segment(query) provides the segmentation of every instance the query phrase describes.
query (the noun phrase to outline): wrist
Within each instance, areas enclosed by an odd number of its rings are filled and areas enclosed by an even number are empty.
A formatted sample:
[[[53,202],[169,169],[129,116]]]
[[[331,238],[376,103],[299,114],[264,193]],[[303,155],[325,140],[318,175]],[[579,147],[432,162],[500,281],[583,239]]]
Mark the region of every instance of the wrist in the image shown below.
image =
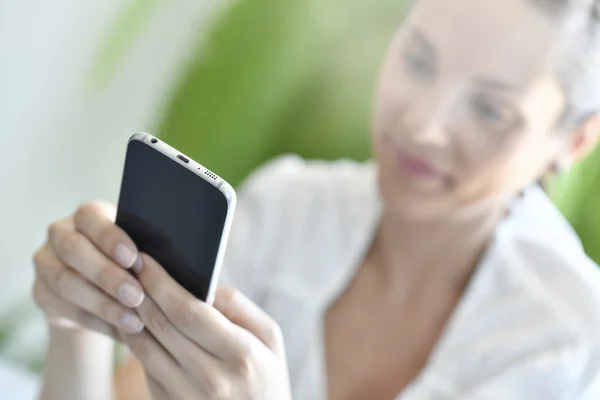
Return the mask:
[[[112,399],[112,386],[114,342],[110,338],[84,329],[66,328],[59,326],[49,325],[49,339],[44,368],[44,381],[41,399],[79,399],[83,398]]]
[[[82,340],[88,338],[95,337],[94,332],[86,329],[74,326],[67,326],[51,322],[48,322],[48,331],[50,340],[56,339],[57,340],[63,340],[67,339],[72,340]]]
[[[66,357],[71,356],[92,354],[102,360],[107,359],[112,361],[114,346],[114,341],[110,338],[95,332],[84,329],[49,325],[48,331],[49,335],[49,341],[48,346],[49,350],[54,349],[59,349]]]

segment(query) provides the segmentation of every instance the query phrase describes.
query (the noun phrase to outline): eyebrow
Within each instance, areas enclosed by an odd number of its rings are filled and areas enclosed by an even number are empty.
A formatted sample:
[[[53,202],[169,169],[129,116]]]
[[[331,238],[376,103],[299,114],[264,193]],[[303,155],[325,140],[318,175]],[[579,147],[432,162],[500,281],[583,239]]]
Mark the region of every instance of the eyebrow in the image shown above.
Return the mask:
[[[435,47],[422,30],[414,26],[409,26],[409,36],[411,41],[422,48],[426,52],[429,57],[433,58],[437,57],[438,53]],[[474,78],[475,85],[481,86],[493,90],[497,90],[507,92],[513,92],[518,93],[523,92],[523,89],[517,85],[506,83],[483,77]]]
[[[514,92],[522,92],[523,90],[522,88],[516,85],[506,83],[486,78],[474,78],[474,82],[476,85],[485,87],[494,90]]]

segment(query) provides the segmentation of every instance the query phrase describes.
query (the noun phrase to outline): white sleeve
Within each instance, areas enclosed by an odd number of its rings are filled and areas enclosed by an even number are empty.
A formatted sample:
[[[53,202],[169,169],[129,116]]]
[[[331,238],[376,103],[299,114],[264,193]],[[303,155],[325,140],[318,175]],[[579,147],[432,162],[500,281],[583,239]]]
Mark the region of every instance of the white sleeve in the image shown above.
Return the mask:
[[[266,164],[255,172],[243,183],[238,191],[238,201],[218,286],[234,287],[259,304],[266,277],[269,273],[269,252],[273,251],[270,247],[273,236],[278,234],[277,230],[285,218],[283,204],[285,200],[281,190],[290,171],[297,171],[304,163],[301,158],[294,156],[282,156]]]
[[[589,360],[584,374],[582,374],[580,394],[576,397],[581,400],[595,400],[600,399],[600,340],[596,339],[594,344],[589,352]]]
[[[600,399],[600,370],[598,375],[585,387],[581,395],[580,400],[595,400]]]
[[[566,348],[555,352],[547,352],[534,356],[529,357],[499,373],[495,378],[487,381],[479,387],[468,391],[464,398],[469,400],[482,399],[508,399],[521,400],[538,399],[559,400],[584,399],[581,395],[580,379],[582,371],[585,367],[585,358],[578,350]]]
[[[588,359],[583,346],[566,346],[555,350],[548,350],[526,356],[511,365],[505,367],[492,376],[486,377],[482,382],[472,382],[450,381],[446,378],[431,374],[425,376],[426,380],[416,387],[410,393],[409,399],[433,398],[441,400],[451,400],[455,399],[468,400],[529,400],[533,399],[556,400],[592,400],[600,399],[600,381],[582,382],[582,371],[586,368]],[[459,359],[456,364],[461,364]]]

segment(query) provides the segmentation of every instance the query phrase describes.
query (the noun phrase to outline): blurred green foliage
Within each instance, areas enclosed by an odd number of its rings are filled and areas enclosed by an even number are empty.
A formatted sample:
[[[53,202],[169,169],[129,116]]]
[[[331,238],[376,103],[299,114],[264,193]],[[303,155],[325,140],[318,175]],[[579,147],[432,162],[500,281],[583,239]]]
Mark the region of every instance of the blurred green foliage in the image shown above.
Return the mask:
[[[333,159],[345,156],[361,160],[369,157],[369,126],[372,97],[379,64],[403,14],[404,2],[396,0],[381,0],[369,2],[354,0],[238,0],[224,13],[208,35],[208,43],[203,43],[174,93],[158,133],[166,141],[190,155],[234,184],[239,183],[247,173],[274,155],[291,151],[306,157]]]
[[[587,254],[600,265],[600,145],[592,154],[573,168],[568,175],[554,179],[549,183],[548,192],[556,204],[569,221],[581,239]]]

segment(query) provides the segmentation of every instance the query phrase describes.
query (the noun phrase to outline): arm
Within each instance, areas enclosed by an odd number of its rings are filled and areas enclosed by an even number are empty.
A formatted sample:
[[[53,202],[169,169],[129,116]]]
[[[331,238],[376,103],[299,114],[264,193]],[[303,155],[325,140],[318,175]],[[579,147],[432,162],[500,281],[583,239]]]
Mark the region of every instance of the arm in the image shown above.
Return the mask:
[[[123,400],[133,399],[142,400],[151,400],[147,387],[144,372],[140,363],[133,357],[128,357],[119,367],[113,377],[113,342],[107,337],[89,332],[81,332],[69,331],[59,328],[50,328],[50,343],[46,356],[46,367],[44,371],[44,380],[40,400],[57,399],[83,399],[102,400],[106,399]],[[95,397],[89,397],[93,393]]]
[[[113,399],[112,381],[113,351],[114,345],[112,339],[89,331],[84,331],[77,329],[68,329],[56,327],[50,327],[49,343],[44,370],[43,382],[40,400],[53,400],[57,399],[66,400],[76,399],[105,400]]]
[[[67,400],[76,399],[107,400],[113,398],[113,366],[114,338],[118,338],[118,331],[139,332],[144,326],[133,310],[143,300],[143,291],[136,279],[124,269],[131,268],[137,258],[137,250],[131,239],[113,223],[114,207],[99,203],[87,203],[79,208],[74,216],[55,222],[48,228],[48,240],[34,255],[36,277],[33,290],[34,300],[45,314],[49,328],[49,341],[44,366],[44,374],[40,398],[44,400]]]

